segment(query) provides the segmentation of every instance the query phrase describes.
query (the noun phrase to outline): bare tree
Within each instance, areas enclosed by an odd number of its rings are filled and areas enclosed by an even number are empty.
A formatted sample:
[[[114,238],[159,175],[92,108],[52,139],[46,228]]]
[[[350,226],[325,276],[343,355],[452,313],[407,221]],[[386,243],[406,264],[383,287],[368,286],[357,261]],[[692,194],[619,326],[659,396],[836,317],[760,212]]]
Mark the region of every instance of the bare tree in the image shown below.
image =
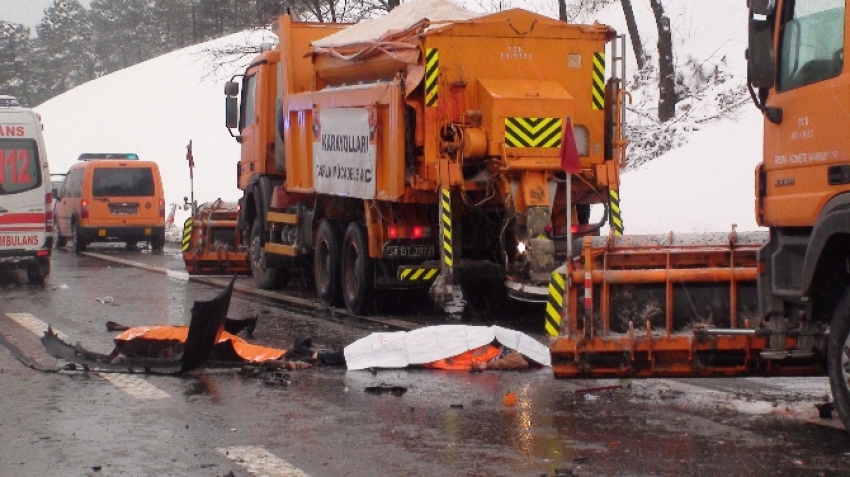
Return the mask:
[[[639,70],[643,69],[645,65],[645,55],[635,20],[631,2],[631,0],[621,0],[621,2],[634,54]],[[560,0],[558,1],[562,2],[565,0]]]
[[[665,14],[659,0],[650,0],[658,31],[659,93],[658,116],[660,121],[665,122],[675,117],[677,98],[675,87],[675,72],[673,58],[672,38],[670,26],[670,19]]]

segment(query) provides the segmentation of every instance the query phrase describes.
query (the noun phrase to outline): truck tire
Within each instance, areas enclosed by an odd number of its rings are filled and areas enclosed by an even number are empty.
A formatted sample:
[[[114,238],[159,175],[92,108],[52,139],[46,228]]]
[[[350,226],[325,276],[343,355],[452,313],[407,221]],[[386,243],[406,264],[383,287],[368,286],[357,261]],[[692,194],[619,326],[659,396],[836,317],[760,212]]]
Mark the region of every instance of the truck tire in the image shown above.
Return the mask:
[[[58,225],[58,222],[54,222],[54,246],[57,248],[65,247],[67,243],[67,237],[62,235]]]
[[[346,306],[351,313],[357,315],[363,312],[371,301],[373,290],[373,265],[371,257],[369,256],[367,230],[360,222],[353,222],[348,225],[343,241],[341,259],[341,281],[343,298]]]
[[[82,235],[81,227],[76,223],[73,224],[74,232],[74,247],[75,251],[80,252],[85,251],[87,245],[85,240]]]
[[[831,322],[827,348],[827,369],[834,402],[840,417],[846,428],[850,430],[850,288],[843,295],[835,309]]]
[[[49,259],[42,258],[38,259],[37,263],[28,265],[26,269],[27,273],[28,282],[32,284],[42,284],[50,272],[50,264]]]
[[[340,286],[340,244],[338,228],[334,222],[324,219],[318,229],[314,251],[314,273],[317,295],[321,303],[326,306],[334,306],[339,302]]]
[[[277,270],[266,268],[265,263],[264,241],[262,235],[262,226],[260,220],[255,220],[251,228],[250,243],[249,254],[250,252],[250,265],[253,278],[256,286],[261,289],[268,290],[273,289],[278,282],[277,274]]]

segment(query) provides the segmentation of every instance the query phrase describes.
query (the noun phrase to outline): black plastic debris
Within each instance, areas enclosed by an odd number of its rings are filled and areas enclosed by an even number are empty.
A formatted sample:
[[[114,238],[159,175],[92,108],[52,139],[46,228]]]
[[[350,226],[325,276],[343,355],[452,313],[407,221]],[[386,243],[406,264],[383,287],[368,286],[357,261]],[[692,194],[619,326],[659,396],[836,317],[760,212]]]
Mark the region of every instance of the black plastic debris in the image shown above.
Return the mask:
[[[396,396],[401,396],[407,392],[407,388],[400,386],[393,386],[387,385],[382,383],[382,384],[378,386],[374,386],[366,387],[364,391],[371,394],[375,394],[379,395],[384,394],[390,394]]]
[[[463,409],[463,404],[452,404],[451,403],[450,408],[455,409]]]
[[[818,410],[819,414],[819,418],[824,419],[832,419],[832,413],[835,408],[835,402],[826,402],[828,403],[816,404],[815,406]]]
[[[554,470],[554,477],[567,477],[572,476],[574,475],[573,470],[572,468],[559,468]]]

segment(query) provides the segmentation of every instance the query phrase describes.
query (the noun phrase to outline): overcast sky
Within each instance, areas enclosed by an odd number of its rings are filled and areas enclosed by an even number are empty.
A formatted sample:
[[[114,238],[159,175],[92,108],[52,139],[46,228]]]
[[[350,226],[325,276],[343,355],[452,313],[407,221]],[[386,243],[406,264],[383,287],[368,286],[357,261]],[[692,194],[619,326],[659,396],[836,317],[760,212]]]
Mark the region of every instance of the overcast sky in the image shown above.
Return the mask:
[[[35,27],[42,19],[44,9],[52,4],[53,0],[0,0],[0,20],[16,23],[20,23],[30,28],[34,31]],[[90,0],[79,0],[82,5],[88,8]]]

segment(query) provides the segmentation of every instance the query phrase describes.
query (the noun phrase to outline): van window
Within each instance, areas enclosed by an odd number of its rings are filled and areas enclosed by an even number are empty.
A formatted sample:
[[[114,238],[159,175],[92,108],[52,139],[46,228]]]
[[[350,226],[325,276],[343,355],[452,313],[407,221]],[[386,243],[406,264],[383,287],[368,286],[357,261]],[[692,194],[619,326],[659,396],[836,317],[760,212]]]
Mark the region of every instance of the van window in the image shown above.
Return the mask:
[[[82,169],[75,169],[70,172],[66,178],[63,198],[81,198]]]
[[[99,167],[94,169],[92,188],[92,197],[117,197],[150,196],[154,196],[154,183],[152,171],[150,168]]]
[[[17,193],[33,189],[41,185],[41,168],[39,164],[36,141],[32,139],[6,139],[0,139],[0,195]]]

